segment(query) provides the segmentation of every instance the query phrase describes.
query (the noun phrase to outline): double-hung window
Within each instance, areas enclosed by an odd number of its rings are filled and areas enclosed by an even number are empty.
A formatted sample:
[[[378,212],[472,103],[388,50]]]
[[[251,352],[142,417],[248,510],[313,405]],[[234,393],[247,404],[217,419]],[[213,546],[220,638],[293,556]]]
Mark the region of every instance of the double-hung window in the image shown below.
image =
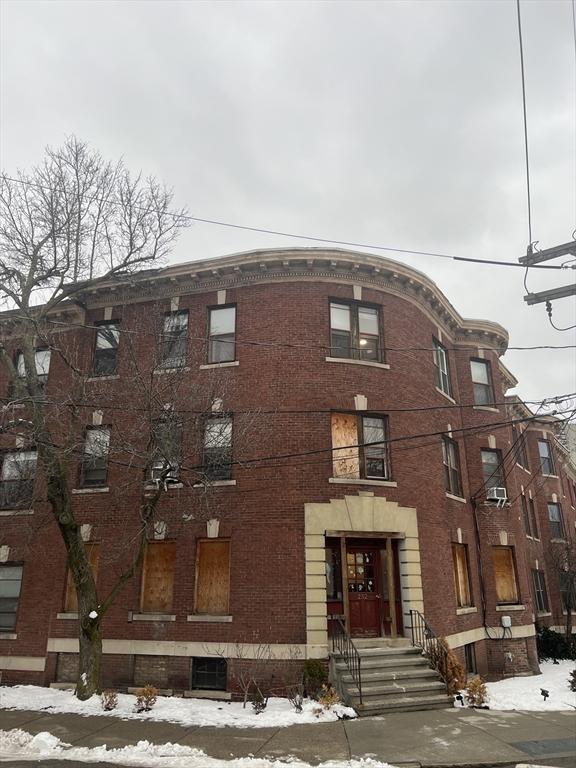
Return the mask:
[[[473,607],[473,602],[471,594],[468,557],[467,545],[454,543],[452,546],[452,551],[454,571],[455,587],[458,608]]]
[[[33,496],[37,459],[37,451],[33,450],[4,453],[1,457],[0,484],[0,509],[15,509],[30,506]]]
[[[517,464],[523,468],[528,470],[528,461],[527,456],[525,436],[524,432],[519,430],[516,425],[512,425],[512,433],[514,453]]]
[[[181,458],[182,428],[182,420],[171,410],[167,410],[164,416],[152,422],[152,459],[150,467],[150,479],[155,482],[165,483],[178,481]]]
[[[566,537],[562,513],[560,504],[551,502],[547,504],[548,510],[548,514],[551,536],[552,539],[565,540]]]
[[[172,612],[176,555],[176,544],[172,541],[156,541],[147,543],[142,571],[141,600],[140,606],[142,613],[168,613]]]
[[[221,414],[223,415],[212,416],[206,420],[204,430],[204,448],[203,470],[205,477],[210,480],[229,480],[232,475],[232,429],[233,423],[231,415]]]
[[[487,493],[490,489],[497,488],[505,488],[505,479],[504,470],[502,465],[501,454],[500,450],[485,449],[481,451],[482,468],[483,472],[484,486]]]
[[[534,569],[532,572],[532,577],[535,601],[537,612],[542,613],[549,611],[549,604],[545,580],[544,573],[543,571]]]
[[[462,488],[458,444],[453,440],[446,436],[442,437],[442,446],[445,482],[445,488],[448,493],[461,497],[462,495]]]
[[[159,366],[163,368],[180,368],[186,366],[188,335],[188,311],[176,311],[165,315],[163,321],[163,329],[160,341],[159,360]]]
[[[227,615],[229,611],[230,589],[230,541],[225,539],[197,540],[196,557],[195,584],[195,610],[196,614],[221,615]]]
[[[35,351],[34,355],[35,369],[38,380],[41,388],[45,389],[47,383],[50,365],[51,353],[51,349],[41,349]],[[25,383],[26,378],[26,372],[23,352],[19,352],[17,358],[16,366],[19,379]]]
[[[108,469],[109,448],[110,442],[110,427],[96,426],[98,427],[88,427],[85,433],[85,437],[81,471],[81,484],[86,487],[100,487],[106,485]]]
[[[9,632],[16,629],[16,623],[18,604],[20,594],[23,569],[21,565],[0,564],[0,632]]]
[[[494,406],[495,401],[494,396],[491,371],[489,362],[481,359],[471,359],[470,362],[474,396],[474,404],[478,406]]]
[[[225,306],[209,309],[209,338],[208,363],[213,364],[227,362],[231,362],[235,360],[235,342],[236,310],[236,306]]]
[[[330,301],[331,357],[346,358],[367,361],[382,362],[382,349],[380,327],[380,313],[377,307],[355,303],[348,303],[337,301]]]
[[[532,498],[527,498],[524,492],[521,496],[521,503],[526,534],[526,535],[535,539],[539,539],[534,502]]]
[[[387,417],[375,415],[361,415],[346,413],[333,413],[331,422],[333,455],[333,472],[335,477],[355,479],[368,479],[389,480],[391,476],[390,460],[388,446],[388,428]]]
[[[449,364],[447,350],[438,340],[434,339],[433,342],[434,349],[433,354],[433,358],[435,369],[435,373],[436,387],[447,396],[452,397]]]
[[[553,457],[550,442],[547,440],[538,440],[538,449],[540,461],[541,473],[544,475],[554,475],[555,471]]]
[[[96,334],[93,363],[93,376],[108,376],[116,374],[120,331],[118,322],[106,322],[98,325]]]

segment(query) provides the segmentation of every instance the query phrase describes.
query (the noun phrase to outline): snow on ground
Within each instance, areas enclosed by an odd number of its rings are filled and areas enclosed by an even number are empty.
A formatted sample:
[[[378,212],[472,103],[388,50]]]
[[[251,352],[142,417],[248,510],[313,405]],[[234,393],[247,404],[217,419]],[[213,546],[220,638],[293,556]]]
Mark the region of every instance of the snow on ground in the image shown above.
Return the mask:
[[[0,731],[0,762],[11,763],[15,758],[32,760],[45,759],[53,759],[83,761],[88,763],[101,761],[126,766],[137,766],[149,768],[313,768],[308,764],[292,758],[287,761],[249,757],[226,760],[209,757],[202,750],[170,743],[162,745],[155,745],[145,741],[139,741],[136,745],[117,749],[108,749],[104,746],[95,748],[74,747],[62,742],[55,736],[47,732],[42,732],[34,736],[18,729],[7,731]],[[389,768],[388,764],[368,758],[345,761],[331,761],[323,763],[315,768]]]
[[[511,678],[492,683],[486,683],[489,696],[488,705],[491,710],[514,710],[537,711],[576,710],[576,694],[569,689],[568,682],[571,671],[576,668],[576,661],[561,661],[556,665],[551,662],[540,662],[540,668],[543,675]],[[541,693],[541,688],[549,691],[549,696],[545,701]]]
[[[159,697],[156,704],[151,712],[138,714],[134,710],[136,696],[118,693],[118,708],[107,713],[102,710],[99,695],[84,702],[79,701],[72,692],[35,686],[20,686],[0,687],[0,708],[9,709],[43,711],[51,713],[72,713],[82,715],[103,715],[128,719],[169,721],[186,726],[241,727],[283,727],[295,724],[310,723],[325,723],[345,717],[356,717],[354,709],[337,704],[330,711],[323,710],[317,702],[305,699],[302,713],[296,713],[286,698],[271,698],[265,711],[256,715],[249,703],[244,709],[241,702],[228,702],[170,697]]]

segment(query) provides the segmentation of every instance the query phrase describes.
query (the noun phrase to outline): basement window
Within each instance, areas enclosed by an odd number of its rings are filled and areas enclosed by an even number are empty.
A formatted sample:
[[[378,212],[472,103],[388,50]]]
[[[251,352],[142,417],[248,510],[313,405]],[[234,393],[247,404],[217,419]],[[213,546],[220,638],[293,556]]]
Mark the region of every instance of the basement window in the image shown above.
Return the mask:
[[[203,690],[226,691],[227,687],[227,660],[221,658],[199,657],[192,657],[191,684],[192,690]]]

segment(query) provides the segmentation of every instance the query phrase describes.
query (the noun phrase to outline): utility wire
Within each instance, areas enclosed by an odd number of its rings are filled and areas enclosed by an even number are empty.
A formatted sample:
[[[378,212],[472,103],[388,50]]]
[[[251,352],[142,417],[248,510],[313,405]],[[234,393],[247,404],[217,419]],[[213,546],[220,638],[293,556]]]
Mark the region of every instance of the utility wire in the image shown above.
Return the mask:
[[[252,346],[273,347],[291,349],[319,349],[330,352],[334,347],[327,344],[320,344],[310,341],[299,343],[235,338],[234,344],[242,346]],[[507,346],[506,351],[560,350],[565,349],[575,349],[576,345],[534,345],[532,346]],[[102,329],[106,322],[100,325],[60,321],[50,318],[45,318],[43,322],[66,327],[73,327],[98,331]],[[132,329],[117,327],[116,331],[121,334],[151,337],[155,339],[167,335],[162,332],[147,331],[139,329]],[[399,347],[385,346],[385,352],[410,352],[414,351],[435,352],[435,347]],[[190,340],[207,342],[211,339],[206,336],[196,336],[187,334],[186,338]],[[443,347],[447,351],[468,353],[469,347]],[[20,315],[11,315],[15,319],[34,322],[34,317],[28,317]]]
[[[215,219],[211,219],[184,214],[160,210],[155,211],[179,219],[197,223],[203,223],[223,227],[310,241],[359,248],[411,255],[435,257],[449,259],[454,261],[523,268],[520,263],[496,260],[480,259],[469,257],[457,256],[440,252],[436,252],[387,246],[306,235],[265,228],[233,223]],[[58,191],[48,187],[37,184],[29,180],[16,178],[3,174],[2,176],[5,180],[46,190],[52,192]],[[541,269],[563,269],[562,265],[550,265],[540,264],[534,266]],[[146,210],[154,211],[156,209],[151,208]],[[113,205],[118,203],[111,201]]]

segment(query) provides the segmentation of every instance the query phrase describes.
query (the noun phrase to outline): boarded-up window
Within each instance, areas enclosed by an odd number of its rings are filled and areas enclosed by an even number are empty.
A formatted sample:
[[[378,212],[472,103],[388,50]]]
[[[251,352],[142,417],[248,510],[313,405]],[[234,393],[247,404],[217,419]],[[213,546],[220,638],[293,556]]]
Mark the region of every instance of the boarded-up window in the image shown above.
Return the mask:
[[[455,587],[458,607],[469,607],[473,605],[470,587],[467,546],[463,544],[452,544],[452,550],[454,569]]]
[[[196,588],[195,611],[200,614],[225,615],[229,612],[230,553],[230,541],[213,538],[212,540],[199,540],[197,545],[196,566]]]
[[[513,553],[512,547],[496,546],[491,549],[492,551],[496,588],[497,604],[514,604],[518,603],[518,593]]]
[[[359,452],[358,448],[350,447],[358,444],[358,435],[357,418],[356,414],[333,413],[331,425],[332,429],[333,467],[334,477],[359,478],[360,472]]]
[[[64,607],[64,611],[76,613],[78,610],[77,594],[72,573],[68,567]],[[85,546],[91,570],[95,581],[97,580],[99,557],[100,545],[96,543],[87,543]]]
[[[175,542],[148,542],[146,549],[143,572],[141,599],[141,611],[147,613],[166,613],[172,611],[176,546]]]

